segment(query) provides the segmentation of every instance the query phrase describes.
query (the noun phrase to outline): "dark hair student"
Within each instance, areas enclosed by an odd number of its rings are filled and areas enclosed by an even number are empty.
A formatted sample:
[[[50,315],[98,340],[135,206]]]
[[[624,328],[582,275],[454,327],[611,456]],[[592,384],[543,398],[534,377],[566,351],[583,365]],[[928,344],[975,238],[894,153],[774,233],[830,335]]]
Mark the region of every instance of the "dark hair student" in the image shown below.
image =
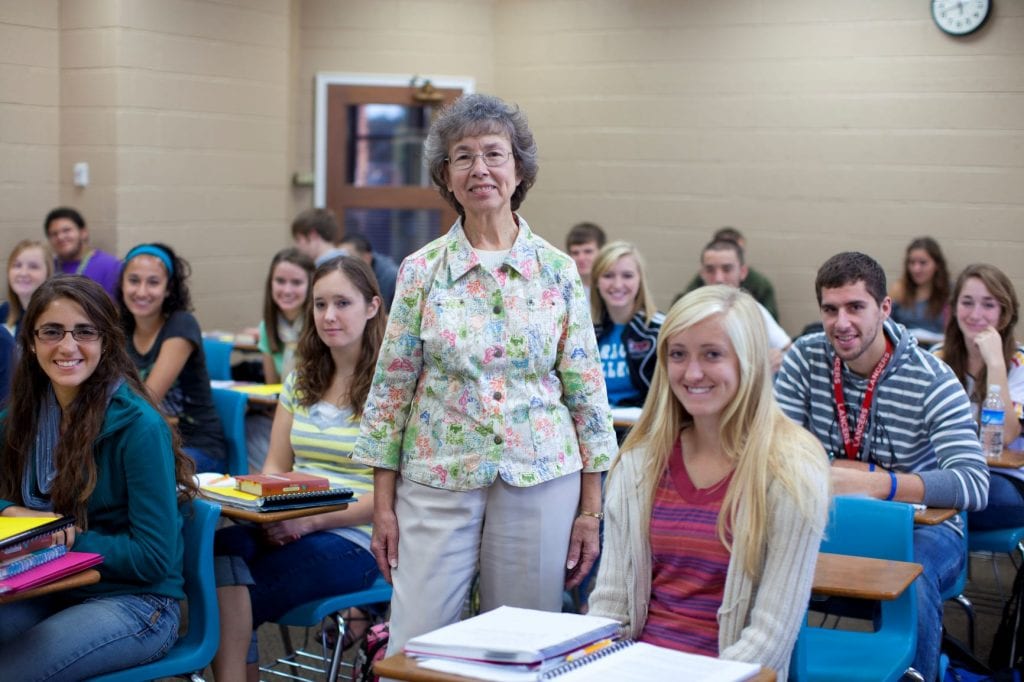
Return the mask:
[[[178,637],[179,600],[183,599],[181,516],[178,503],[195,492],[192,464],[178,446],[175,433],[154,406],[125,351],[125,341],[115,307],[101,286],[80,275],[59,275],[41,285],[30,300],[18,339],[21,351],[12,387],[18,398],[0,417],[2,456],[0,460],[0,516],[74,516],[77,525],[56,538],[71,550],[102,554],[101,582],[92,587],[0,606],[0,679],[82,679],[161,657]]]

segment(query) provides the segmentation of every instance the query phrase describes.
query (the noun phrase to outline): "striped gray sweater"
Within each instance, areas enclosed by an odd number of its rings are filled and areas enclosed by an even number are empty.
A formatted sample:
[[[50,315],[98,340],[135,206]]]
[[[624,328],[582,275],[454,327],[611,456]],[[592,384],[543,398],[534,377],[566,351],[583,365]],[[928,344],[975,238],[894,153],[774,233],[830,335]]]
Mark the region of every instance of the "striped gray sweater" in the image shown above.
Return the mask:
[[[968,397],[950,368],[931,354],[921,349],[903,327],[886,320],[883,330],[894,344],[894,356],[880,378],[876,389],[860,459],[866,461],[870,455],[876,463],[898,472],[918,474],[924,484],[924,503],[929,506],[975,511],[987,506],[989,472],[976,432]],[[784,412],[815,435],[832,457],[845,456],[837,420],[831,381],[833,349],[823,332],[800,337],[786,355],[775,381],[775,394]],[[867,381],[843,365],[844,393],[852,427],[858,417]]]

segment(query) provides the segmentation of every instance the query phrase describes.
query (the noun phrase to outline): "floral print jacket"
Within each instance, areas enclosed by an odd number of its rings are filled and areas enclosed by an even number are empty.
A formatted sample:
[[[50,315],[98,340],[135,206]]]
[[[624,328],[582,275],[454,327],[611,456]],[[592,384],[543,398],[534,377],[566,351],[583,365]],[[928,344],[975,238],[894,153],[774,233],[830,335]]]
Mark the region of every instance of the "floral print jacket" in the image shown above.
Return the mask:
[[[532,486],[580,470],[590,472],[607,470],[617,447],[593,327],[580,279],[570,258],[531,232],[525,220],[516,216],[520,230],[515,242],[498,269],[488,272],[469,243],[460,221],[445,235],[406,258],[399,271],[396,293],[353,458],[370,466],[399,470],[406,479],[436,488],[467,490],[487,487],[499,476],[512,486]]]

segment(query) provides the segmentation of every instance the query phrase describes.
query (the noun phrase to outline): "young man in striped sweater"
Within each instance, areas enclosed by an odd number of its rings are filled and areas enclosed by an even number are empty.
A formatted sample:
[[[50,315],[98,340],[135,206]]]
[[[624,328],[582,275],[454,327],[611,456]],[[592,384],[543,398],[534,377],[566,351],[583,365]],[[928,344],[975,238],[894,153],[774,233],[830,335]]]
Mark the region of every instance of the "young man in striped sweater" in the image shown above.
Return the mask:
[[[844,252],[830,258],[818,271],[815,288],[825,332],[800,337],[787,354],[775,383],[775,394],[786,414],[816,435],[831,457],[834,494],[860,494],[882,499],[973,511],[986,508],[989,473],[976,433],[967,396],[950,368],[920,347],[904,328],[887,320],[891,309],[883,268],[863,253]],[[954,583],[966,559],[958,516],[941,525],[914,527],[914,560],[925,567],[918,584],[918,644],[913,666],[930,682],[936,679],[941,638],[942,606],[940,594]]]

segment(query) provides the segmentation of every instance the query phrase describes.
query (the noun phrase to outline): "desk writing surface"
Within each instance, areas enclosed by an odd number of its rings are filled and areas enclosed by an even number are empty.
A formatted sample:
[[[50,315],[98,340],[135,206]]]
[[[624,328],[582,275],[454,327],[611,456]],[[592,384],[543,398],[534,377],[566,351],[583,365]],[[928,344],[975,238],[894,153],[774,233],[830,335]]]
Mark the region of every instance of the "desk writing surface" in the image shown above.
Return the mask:
[[[246,394],[249,403],[255,405],[276,405],[279,395],[283,388],[282,384],[263,384],[252,382],[245,382],[229,380],[211,380],[211,388],[225,389],[240,392]]]
[[[100,574],[95,568],[90,568],[49,583],[31,589],[0,595],[0,604],[8,603],[80,587],[100,582]]]
[[[1024,451],[1004,449],[999,458],[988,458],[988,463],[989,467],[993,468],[1016,469],[1024,467]]]
[[[343,510],[348,508],[348,504],[337,504],[267,512],[259,512],[233,507],[218,500],[217,504],[221,504],[221,516],[235,520],[246,521],[263,524]]]
[[[828,553],[822,552],[818,556],[812,588],[814,594],[822,596],[832,596],[876,600],[892,600],[898,598],[923,570],[922,565],[916,563]]]
[[[929,507],[925,509],[915,511],[914,518],[914,523],[922,525],[937,525],[951,518],[959,512],[955,509],[947,508]]]
[[[398,653],[373,664],[374,673],[383,677],[410,682],[471,682],[476,678],[472,678],[420,668],[414,659],[407,656],[403,653]],[[776,678],[774,671],[762,668],[761,672],[749,680],[753,682],[775,682]]]

